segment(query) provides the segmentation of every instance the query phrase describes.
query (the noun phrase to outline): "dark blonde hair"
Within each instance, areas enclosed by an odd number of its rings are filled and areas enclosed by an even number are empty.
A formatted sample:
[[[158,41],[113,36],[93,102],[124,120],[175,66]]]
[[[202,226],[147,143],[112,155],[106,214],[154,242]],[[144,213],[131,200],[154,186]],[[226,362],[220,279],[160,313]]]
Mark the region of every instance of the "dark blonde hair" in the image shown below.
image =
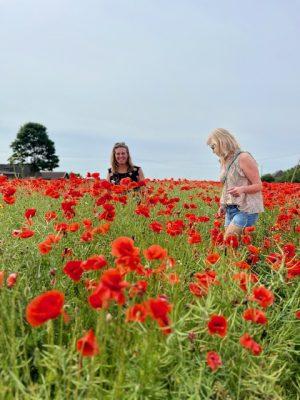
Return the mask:
[[[117,142],[113,147],[111,155],[111,165],[113,174],[118,172],[118,164],[116,160],[115,154],[115,150],[119,148],[125,148],[127,152],[128,157],[127,162],[128,171],[132,171],[134,167],[133,162],[132,162],[128,146],[123,142]]]
[[[229,156],[235,153],[240,150],[240,146],[234,136],[227,130],[223,128],[218,128],[214,130],[213,130],[208,137],[207,141],[207,145],[211,145],[213,141],[215,141],[219,149],[221,163],[223,161]]]

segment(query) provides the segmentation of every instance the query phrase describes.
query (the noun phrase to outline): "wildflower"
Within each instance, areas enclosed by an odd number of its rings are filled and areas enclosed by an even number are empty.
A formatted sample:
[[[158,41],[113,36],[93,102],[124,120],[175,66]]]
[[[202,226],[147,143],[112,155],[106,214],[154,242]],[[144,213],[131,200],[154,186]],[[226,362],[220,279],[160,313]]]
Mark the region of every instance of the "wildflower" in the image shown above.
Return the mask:
[[[90,305],[94,308],[107,308],[110,301],[115,300],[119,305],[123,305],[125,302],[125,296],[123,290],[130,285],[128,282],[122,280],[122,276],[117,269],[110,269],[104,272],[96,289],[89,297],[89,301]]]
[[[29,324],[34,327],[40,326],[48,320],[57,318],[63,311],[64,299],[64,295],[61,291],[53,290],[52,291],[48,291],[36,297],[27,305],[26,312],[26,318]]]
[[[212,334],[216,334],[222,337],[225,337],[227,332],[227,321],[225,317],[221,315],[212,315],[207,325],[208,326],[209,334],[214,335]]]
[[[12,288],[15,284],[17,280],[18,274],[16,273],[11,273],[7,278],[6,283],[8,288]]]
[[[136,304],[131,307],[127,309],[126,314],[126,322],[144,322],[147,316],[147,310],[144,304]]]
[[[157,245],[153,245],[148,248],[149,249],[144,250],[144,254],[147,260],[153,260],[164,259],[167,255],[167,250],[163,249],[161,246]]]
[[[99,349],[95,335],[93,329],[90,329],[84,336],[77,341],[77,350],[85,357],[91,357],[96,355],[99,353]]]
[[[235,235],[230,235],[226,238],[225,243],[225,245],[233,248],[236,249],[239,245],[238,237]]]
[[[163,227],[159,222],[155,221],[153,222],[149,225],[149,226],[152,231],[156,233],[160,233],[162,231]]]
[[[107,262],[104,256],[100,255],[93,255],[86,260],[81,263],[81,269],[82,267],[84,271],[95,270],[99,270],[106,266],[107,264]]]
[[[79,260],[73,260],[67,262],[64,267],[63,272],[76,282],[79,282],[83,273],[84,273],[84,270],[81,265],[83,261]]]
[[[263,286],[260,286],[253,289],[253,295],[250,299],[260,304],[261,307],[266,308],[274,303],[274,294]]]
[[[209,254],[206,258],[206,262],[210,264],[214,264],[218,262],[220,258],[220,255],[216,253],[213,253]]]
[[[5,274],[5,271],[1,270],[0,273],[0,288],[3,286]]]
[[[143,280],[139,281],[138,281],[130,288],[129,293],[130,297],[141,296],[146,292],[148,284],[147,281],[141,281]]]
[[[243,318],[248,321],[251,321],[257,324],[264,324],[268,321],[264,312],[258,309],[255,309],[251,308],[246,310],[245,310],[243,314]]]
[[[170,322],[169,318],[167,314],[171,311],[172,307],[165,298],[159,297],[155,299],[152,298],[148,300],[147,305],[149,310],[149,314],[153,319],[157,321],[158,325],[161,327],[164,334],[169,334],[171,333]]]
[[[206,356],[206,360],[207,364],[211,369],[212,371],[216,371],[222,364],[222,362],[220,356],[214,351],[209,351]]]
[[[245,333],[240,339],[240,344],[245,348],[249,350],[254,355],[258,355],[261,353],[262,349],[260,345],[247,333]]]

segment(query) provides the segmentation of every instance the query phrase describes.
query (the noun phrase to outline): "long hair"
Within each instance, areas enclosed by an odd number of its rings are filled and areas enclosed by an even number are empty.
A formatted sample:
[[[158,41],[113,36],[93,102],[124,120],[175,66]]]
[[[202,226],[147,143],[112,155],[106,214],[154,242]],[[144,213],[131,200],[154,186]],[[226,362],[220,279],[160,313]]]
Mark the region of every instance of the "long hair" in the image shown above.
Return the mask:
[[[217,144],[218,148],[219,155],[221,163],[222,163],[231,155],[232,155],[238,151],[240,151],[240,146],[239,144],[233,135],[227,130],[223,128],[218,128],[214,130],[213,130],[208,137],[207,141],[207,145],[211,145],[214,141]]]
[[[132,171],[134,166],[132,161],[131,158],[128,146],[123,142],[117,142],[113,147],[111,155],[111,166],[113,174],[118,172],[118,164],[116,160],[115,154],[115,150],[119,148],[125,148],[127,152],[128,157],[127,160],[127,165],[128,171]]]

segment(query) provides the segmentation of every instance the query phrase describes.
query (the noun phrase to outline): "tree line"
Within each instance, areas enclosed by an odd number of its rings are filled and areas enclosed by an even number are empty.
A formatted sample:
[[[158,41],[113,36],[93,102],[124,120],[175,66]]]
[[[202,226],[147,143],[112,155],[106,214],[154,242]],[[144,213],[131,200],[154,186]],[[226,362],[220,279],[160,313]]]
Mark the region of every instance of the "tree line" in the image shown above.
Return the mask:
[[[8,160],[12,164],[29,164],[33,172],[38,172],[42,170],[46,170],[50,171],[59,166],[59,159],[55,152],[55,146],[53,141],[49,138],[46,127],[38,123],[29,122],[20,127],[16,138],[10,146],[13,151],[13,153]],[[300,182],[300,173],[299,162],[298,165],[289,169],[271,174],[270,173],[266,174],[261,177],[262,181],[269,182]]]

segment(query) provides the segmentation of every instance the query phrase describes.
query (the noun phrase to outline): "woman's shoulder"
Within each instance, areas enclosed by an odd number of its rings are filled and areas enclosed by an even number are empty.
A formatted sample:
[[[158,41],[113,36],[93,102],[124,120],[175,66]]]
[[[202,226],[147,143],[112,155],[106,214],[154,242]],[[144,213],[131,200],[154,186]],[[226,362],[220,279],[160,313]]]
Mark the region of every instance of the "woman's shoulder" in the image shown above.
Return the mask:
[[[241,152],[238,158],[238,163],[242,166],[246,164],[257,164],[256,160],[254,158],[251,153],[244,151],[242,152]]]
[[[111,174],[112,172],[112,168],[108,168],[108,173]]]

